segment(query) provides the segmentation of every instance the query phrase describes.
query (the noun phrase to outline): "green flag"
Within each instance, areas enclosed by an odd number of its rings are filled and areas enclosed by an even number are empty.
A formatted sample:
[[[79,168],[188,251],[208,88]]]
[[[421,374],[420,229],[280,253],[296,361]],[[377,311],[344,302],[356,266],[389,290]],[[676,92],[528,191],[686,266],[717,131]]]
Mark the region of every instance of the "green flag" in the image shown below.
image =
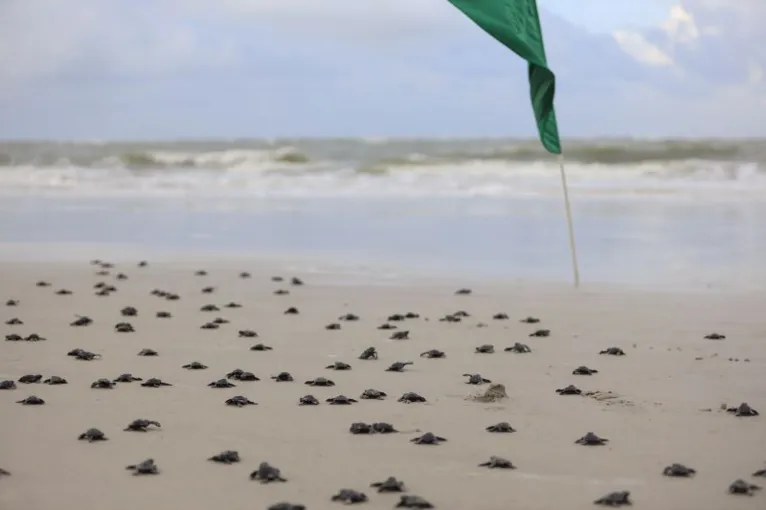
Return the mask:
[[[448,0],[487,33],[528,62],[528,71],[531,99],[540,139],[545,149],[551,153],[558,154],[562,152],[558,131],[554,106],[555,84],[555,75],[547,66],[543,37],[536,0]]]

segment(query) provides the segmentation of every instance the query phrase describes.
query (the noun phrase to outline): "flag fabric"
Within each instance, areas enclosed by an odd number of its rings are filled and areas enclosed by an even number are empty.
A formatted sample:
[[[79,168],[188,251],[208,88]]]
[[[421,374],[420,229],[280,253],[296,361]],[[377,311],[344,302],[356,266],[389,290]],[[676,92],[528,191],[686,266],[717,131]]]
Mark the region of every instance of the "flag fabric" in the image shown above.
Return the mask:
[[[545,149],[552,154],[561,154],[562,150],[558,130],[554,106],[555,86],[555,75],[548,67],[546,58],[542,30],[536,0],[447,0],[454,6],[461,11],[477,25],[498,41],[528,62],[528,72],[531,100],[540,139]]]

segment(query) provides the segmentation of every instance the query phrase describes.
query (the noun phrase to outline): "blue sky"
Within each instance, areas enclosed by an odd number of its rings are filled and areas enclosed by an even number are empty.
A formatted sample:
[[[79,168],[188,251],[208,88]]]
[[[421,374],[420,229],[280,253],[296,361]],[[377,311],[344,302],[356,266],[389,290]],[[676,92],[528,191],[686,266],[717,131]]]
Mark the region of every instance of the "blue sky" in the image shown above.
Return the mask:
[[[524,62],[484,34],[445,0],[77,0],[0,0],[0,138],[112,139],[305,136],[535,136],[528,98]],[[550,64],[558,76],[557,103],[562,136],[766,136],[766,0],[539,0]]]

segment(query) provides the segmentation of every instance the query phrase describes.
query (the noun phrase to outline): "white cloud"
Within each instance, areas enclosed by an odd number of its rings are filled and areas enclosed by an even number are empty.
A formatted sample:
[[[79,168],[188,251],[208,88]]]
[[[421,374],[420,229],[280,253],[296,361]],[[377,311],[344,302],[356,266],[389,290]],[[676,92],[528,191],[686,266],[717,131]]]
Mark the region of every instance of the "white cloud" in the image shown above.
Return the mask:
[[[627,31],[614,31],[613,36],[614,40],[622,49],[626,53],[639,62],[652,66],[670,66],[674,64],[673,59],[659,48],[655,45],[647,41],[640,33]]]

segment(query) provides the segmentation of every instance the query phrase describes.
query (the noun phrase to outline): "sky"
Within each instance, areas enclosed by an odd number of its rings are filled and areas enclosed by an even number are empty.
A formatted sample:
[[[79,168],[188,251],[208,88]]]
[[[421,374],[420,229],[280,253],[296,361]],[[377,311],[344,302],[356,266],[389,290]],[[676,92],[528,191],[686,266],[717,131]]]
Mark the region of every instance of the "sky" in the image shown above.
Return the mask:
[[[493,40],[445,0],[77,0],[0,0],[0,138],[73,139],[153,139],[303,136],[436,136],[440,137],[535,136],[524,61]],[[556,105],[562,137],[628,136],[647,137],[766,137],[766,4],[766,0],[539,0],[549,64],[557,76]]]

